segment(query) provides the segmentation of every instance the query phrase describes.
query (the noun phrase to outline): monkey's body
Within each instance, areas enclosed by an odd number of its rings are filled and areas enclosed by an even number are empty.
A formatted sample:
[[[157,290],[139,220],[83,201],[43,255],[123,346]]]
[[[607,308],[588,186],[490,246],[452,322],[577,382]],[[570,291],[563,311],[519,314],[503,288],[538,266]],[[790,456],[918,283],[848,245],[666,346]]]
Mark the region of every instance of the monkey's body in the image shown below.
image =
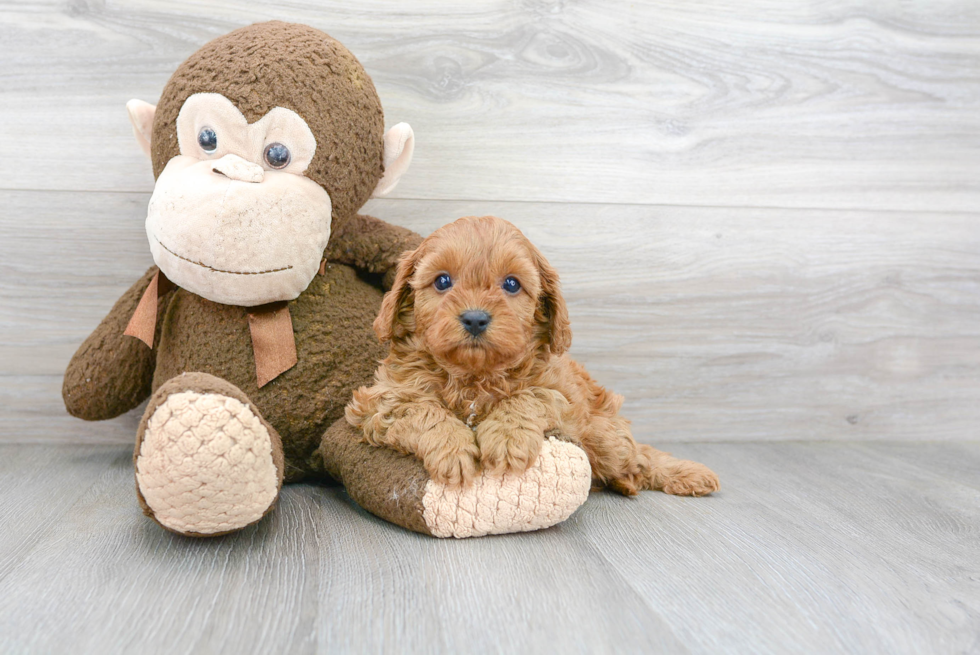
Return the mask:
[[[389,452],[364,446],[342,416],[353,390],[368,381],[385,349],[375,338],[372,326],[384,292],[364,278],[379,277],[374,271],[388,269],[402,251],[421,241],[417,234],[366,216],[356,215],[335,232],[326,253],[361,264],[356,267],[330,259],[301,295],[288,303],[297,354],[297,364],[259,388],[247,308],[216,303],[181,288],[174,288],[159,298],[153,349],[123,331],[158,269],[154,266],[124,293],[107,316],[79,348],[65,372],[63,394],[67,409],[75,416],[91,421],[111,419],[136,407],[153,394],[165,396],[172,391],[210,387],[207,375],[230,384],[274,430],[273,441],[281,443],[285,483],[313,479],[343,479],[346,461],[338,461],[337,449],[353,449],[385,471],[385,484],[419,486],[419,467],[413,461],[397,459]],[[372,477],[359,478],[347,483],[363,506],[385,518],[423,532],[429,531],[418,520],[419,509],[414,503],[388,504],[372,495]],[[371,261],[359,260],[356,253],[370,251]]]
[[[353,390],[370,378],[384,350],[374,337],[371,325],[380,307],[383,291],[359,278],[353,267],[334,263],[327,266],[324,275],[317,275],[306,291],[288,305],[293,324],[298,361],[296,365],[261,388],[257,387],[254,358],[246,309],[212,302],[180,288],[164,297],[152,389],[153,393],[169,380],[189,371],[206,373],[230,382],[246,394],[281,437],[285,458],[285,482],[291,482],[323,473],[322,461],[314,455],[327,428],[342,416]]]

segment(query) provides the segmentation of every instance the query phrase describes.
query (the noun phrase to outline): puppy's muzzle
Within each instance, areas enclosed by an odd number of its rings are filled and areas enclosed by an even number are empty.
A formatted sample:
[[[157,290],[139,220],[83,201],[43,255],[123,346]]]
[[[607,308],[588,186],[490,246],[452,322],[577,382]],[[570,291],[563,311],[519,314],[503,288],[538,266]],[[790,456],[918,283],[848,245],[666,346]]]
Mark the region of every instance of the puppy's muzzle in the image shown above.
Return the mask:
[[[491,316],[487,312],[480,310],[467,310],[459,315],[459,319],[465,330],[475,337],[480,335],[485,332],[491,321]]]

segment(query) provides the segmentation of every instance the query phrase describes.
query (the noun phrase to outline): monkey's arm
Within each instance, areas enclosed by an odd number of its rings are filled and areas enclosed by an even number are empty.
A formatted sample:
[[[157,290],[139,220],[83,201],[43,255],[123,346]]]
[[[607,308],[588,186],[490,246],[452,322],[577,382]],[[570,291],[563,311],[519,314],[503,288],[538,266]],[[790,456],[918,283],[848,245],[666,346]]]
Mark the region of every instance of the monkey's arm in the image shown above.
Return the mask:
[[[422,242],[422,237],[408,229],[390,224],[370,216],[357,214],[334,225],[326,253],[326,258],[331,261],[349,265],[367,272],[384,276],[384,289],[390,288],[393,277],[393,271],[401,254],[408,250],[415,249]]]
[[[154,265],[123,294],[100,324],[79,348],[71,360],[64,376],[63,399],[69,414],[87,420],[104,420],[118,416],[135,407],[150,395],[156,353],[136,338],[123,334],[142,296],[158,269]],[[166,305],[172,296],[172,291],[160,299],[157,317],[158,329]]]

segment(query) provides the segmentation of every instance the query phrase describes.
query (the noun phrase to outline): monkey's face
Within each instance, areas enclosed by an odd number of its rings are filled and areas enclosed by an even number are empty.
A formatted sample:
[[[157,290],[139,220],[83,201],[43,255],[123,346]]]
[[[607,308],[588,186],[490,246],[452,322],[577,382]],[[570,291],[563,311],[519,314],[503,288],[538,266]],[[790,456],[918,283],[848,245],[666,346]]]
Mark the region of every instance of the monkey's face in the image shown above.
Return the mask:
[[[146,227],[153,257],[160,268],[175,284],[217,303],[251,306],[297,298],[312,282],[327,247],[332,219],[343,220],[351,216],[371,197],[383,196],[393,189],[411,162],[414,144],[412,129],[402,122],[384,132],[384,115],[374,85],[355,57],[336,40],[309,26],[272,21],[244,27],[208,42],[178,67],[161,93],[159,108],[135,99],[126,104],[138,144],[151,159],[158,180],[149,205]]]
[[[247,306],[292,299],[304,291],[317,272],[331,232],[331,198],[319,184],[304,176],[317,148],[316,139],[305,121],[294,111],[277,106],[251,125],[231,101],[216,93],[197,93],[186,99],[176,120],[180,155],[173,157],[158,178],[149,206],[146,227],[154,262],[176,285],[218,303]]]

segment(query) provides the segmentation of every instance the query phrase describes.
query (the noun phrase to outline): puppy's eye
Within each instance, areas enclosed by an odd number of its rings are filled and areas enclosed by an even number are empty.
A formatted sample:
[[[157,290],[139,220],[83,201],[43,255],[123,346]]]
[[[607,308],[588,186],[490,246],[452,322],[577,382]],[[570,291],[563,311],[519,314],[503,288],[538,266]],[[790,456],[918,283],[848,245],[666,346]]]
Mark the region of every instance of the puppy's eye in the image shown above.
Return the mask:
[[[452,287],[453,283],[452,278],[447,274],[440,274],[434,282],[434,286],[436,290],[441,292],[447,290]]]
[[[511,294],[515,294],[520,291],[521,287],[520,283],[516,278],[512,277],[507,277],[502,284],[502,288],[507,292]]]
[[[217,136],[215,131],[209,127],[203,127],[199,133],[198,138],[198,142],[203,151],[208,154],[215,152],[217,145]]]

